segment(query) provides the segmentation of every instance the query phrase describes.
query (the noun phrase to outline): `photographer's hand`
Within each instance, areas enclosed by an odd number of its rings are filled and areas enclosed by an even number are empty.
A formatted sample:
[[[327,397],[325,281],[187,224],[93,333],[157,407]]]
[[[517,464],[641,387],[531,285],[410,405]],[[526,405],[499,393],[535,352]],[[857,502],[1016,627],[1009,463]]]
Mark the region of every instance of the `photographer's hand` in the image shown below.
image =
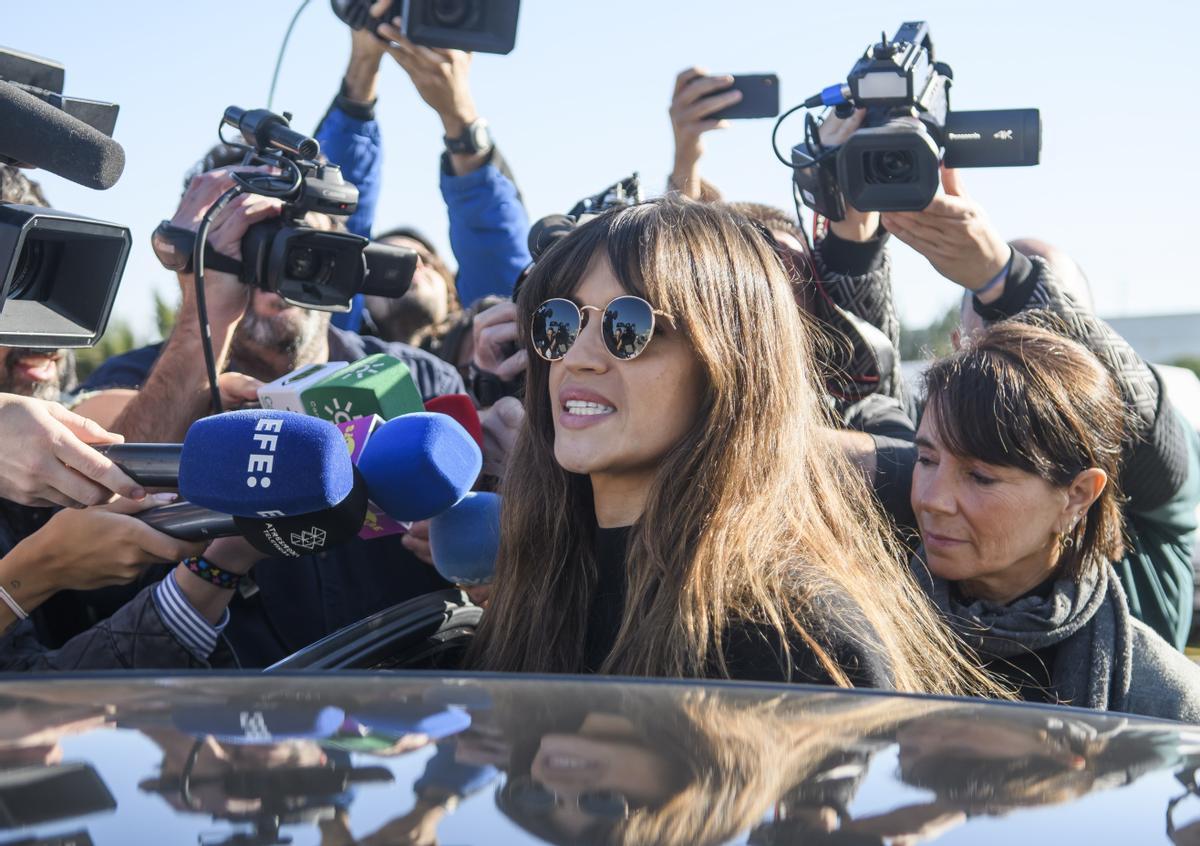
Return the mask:
[[[841,221],[829,221],[830,229],[838,237],[848,241],[865,242],[874,237],[879,228],[880,216],[878,212],[862,212],[846,203],[845,218]],[[822,121],[819,131],[819,140],[827,147],[844,145],[861,126],[866,114],[865,109],[856,109],[849,118],[842,119],[832,112]]]
[[[515,397],[507,396],[501,398],[489,408],[481,410],[480,415],[484,436],[483,455],[484,459],[483,474],[501,479],[504,477],[508,459],[524,421],[525,414],[522,402]]]
[[[87,445],[121,443],[121,436],[112,434],[94,422],[68,410],[59,403],[0,393],[0,430],[4,437],[5,449],[0,452],[0,496],[28,506],[60,505],[78,507],[106,502],[114,492],[138,500],[146,493],[107,458]]]
[[[175,325],[159,358],[138,395],[129,402],[112,427],[129,440],[143,442],[181,442],[190,424],[207,413],[210,397],[203,354],[193,276],[181,274],[182,298]],[[206,307],[213,351],[219,373],[227,359],[233,335],[252,296],[252,287],[242,284],[236,275],[207,268],[204,275]],[[251,225],[280,214],[281,200],[245,194],[236,197],[212,220],[207,241],[213,250],[241,261],[241,240]],[[171,223],[195,231],[205,213],[220,196],[234,184],[229,171],[266,171],[270,169],[233,167],[217,169],[193,178]]]
[[[992,226],[981,206],[965,195],[954,170],[943,168],[942,175],[944,194],[940,192],[924,210],[917,212],[889,212],[883,214],[883,225],[895,236],[925,256],[940,274],[965,288],[974,291],[986,285],[1005,269],[1011,257],[1012,249]],[[1005,285],[1001,282],[980,298],[985,303],[993,302],[1003,294]]]
[[[677,75],[669,111],[675,142],[674,162],[669,184],[685,196],[698,200],[702,199],[703,190],[698,164],[703,154],[702,134],[711,130],[727,128],[728,121],[712,119],[711,115],[740,101],[743,97],[740,91],[724,91],[734,83],[731,75],[710,76],[701,68],[691,67]]]
[[[386,44],[368,28],[358,30],[351,27],[351,53],[344,79],[343,95],[354,102],[367,104],[375,101],[381,60],[386,51]],[[375,3],[370,12],[372,18],[378,19],[385,15],[392,0],[380,0]]]
[[[469,77],[472,54],[464,51],[425,47],[409,41],[400,31],[401,19],[396,17],[391,24],[380,24],[378,34],[390,42],[386,47],[387,51],[408,74],[422,99],[437,113],[443,124],[446,138],[458,138],[468,126],[479,118],[470,88]],[[451,154],[451,161],[455,174],[460,176],[474,171],[486,164],[491,150],[473,154]]]
[[[528,361],[527,350],[520,349],[510,354],[511,347],[517,341],[519,330],[516,303],[503,302],[479,313],[473,322],[474,362],[477,368],[492,373],[504,381],[510,381],[525,371]]]

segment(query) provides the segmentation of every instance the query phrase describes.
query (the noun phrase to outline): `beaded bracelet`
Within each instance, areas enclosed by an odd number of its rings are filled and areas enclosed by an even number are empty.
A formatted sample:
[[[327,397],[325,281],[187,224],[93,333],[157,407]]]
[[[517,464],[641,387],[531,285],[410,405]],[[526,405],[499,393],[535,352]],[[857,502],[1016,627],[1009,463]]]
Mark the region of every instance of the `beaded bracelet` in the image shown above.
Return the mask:
[[[193,556],[181,562],[188,570],[203,580],[212,584],[219,588],[233,590],[237,588],[241,581],[242,575],[221,569],[200,556]]]

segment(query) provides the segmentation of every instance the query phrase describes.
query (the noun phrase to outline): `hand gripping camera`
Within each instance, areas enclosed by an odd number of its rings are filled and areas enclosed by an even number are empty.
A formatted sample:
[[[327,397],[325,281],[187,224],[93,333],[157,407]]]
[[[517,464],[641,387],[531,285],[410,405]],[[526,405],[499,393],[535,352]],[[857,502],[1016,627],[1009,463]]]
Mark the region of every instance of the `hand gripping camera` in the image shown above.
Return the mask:
[[[247,111],[232,105],[225,112],[221,123],[238,129],[246,142],[245,164],[265,164],[277,168],[281,173],[233,173],[239,191],[230,190],[218,205],[240,191],[284,199],[283,209],[279,217],[252,225],[241,240],[241,263],[206,249],[205,266],[236,274],[243,283],[278,295],[293,305],[328,311],[347,311],[357,293],[399,298],[408,290],[418,259],[411,249],[369,242],[367,238],[342,231],[317,229],[302,222],[310,211],[337,217],[351,215],[357,207],[358,189],[343,180],[339,166],[319,161],[319,142],[290,128],[290,117],[259,109]],[[166,225],[155,236],[169,241],[167,252],[191,251],[193,234]],[[156,242],[156,253],[163,247]]]
[[[923,210],[933,198],[939,185],[939,163],[951,168],[1036,165],[1040,155],[1041,117],[1037,109],[951,111],[949,97],[953,73],[947,64],[936,62],[927,23],[920,21],[903,23],[890,41],[884,33],[879,43],[870,46],[854,66],[845,83],[830,86],[804,102],[806,109],[832,105],[839,116],[848,117],[856,107],[867,109],[863,125],[842,147],[823,147],[810,120],[806,141],[793,147],[791,155],[795,187],[804,204],[832,220],[843,220],[847,203],[861,211]]]

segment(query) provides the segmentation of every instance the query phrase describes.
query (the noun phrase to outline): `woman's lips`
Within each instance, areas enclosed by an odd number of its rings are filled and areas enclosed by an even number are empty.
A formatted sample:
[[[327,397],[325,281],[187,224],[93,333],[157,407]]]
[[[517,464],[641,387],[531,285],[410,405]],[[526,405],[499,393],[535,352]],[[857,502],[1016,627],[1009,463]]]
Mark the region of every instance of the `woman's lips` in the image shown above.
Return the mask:
[[[926,531],[922,533],[922,539],[927,549],[943,551],[954,549],[962,546],[968,542],[966,541]]]
[[[617,410],[614,404],[601,394],[577,388],[565,388],[559,392],[560,414],[557,420],[563,428],[575,430],[587,428],[599,424],[612,417]]]

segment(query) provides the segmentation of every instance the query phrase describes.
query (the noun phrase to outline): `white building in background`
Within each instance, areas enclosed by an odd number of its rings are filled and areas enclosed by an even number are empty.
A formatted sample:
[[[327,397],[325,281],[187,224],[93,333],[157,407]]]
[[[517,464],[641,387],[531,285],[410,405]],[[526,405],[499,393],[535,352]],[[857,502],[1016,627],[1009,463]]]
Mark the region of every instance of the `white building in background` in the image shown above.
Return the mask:
[[[1146,360],[1155,363],[1171,363],[1183,357],[1200,358],[1200,313],[1103,318],[1119,334]]]

